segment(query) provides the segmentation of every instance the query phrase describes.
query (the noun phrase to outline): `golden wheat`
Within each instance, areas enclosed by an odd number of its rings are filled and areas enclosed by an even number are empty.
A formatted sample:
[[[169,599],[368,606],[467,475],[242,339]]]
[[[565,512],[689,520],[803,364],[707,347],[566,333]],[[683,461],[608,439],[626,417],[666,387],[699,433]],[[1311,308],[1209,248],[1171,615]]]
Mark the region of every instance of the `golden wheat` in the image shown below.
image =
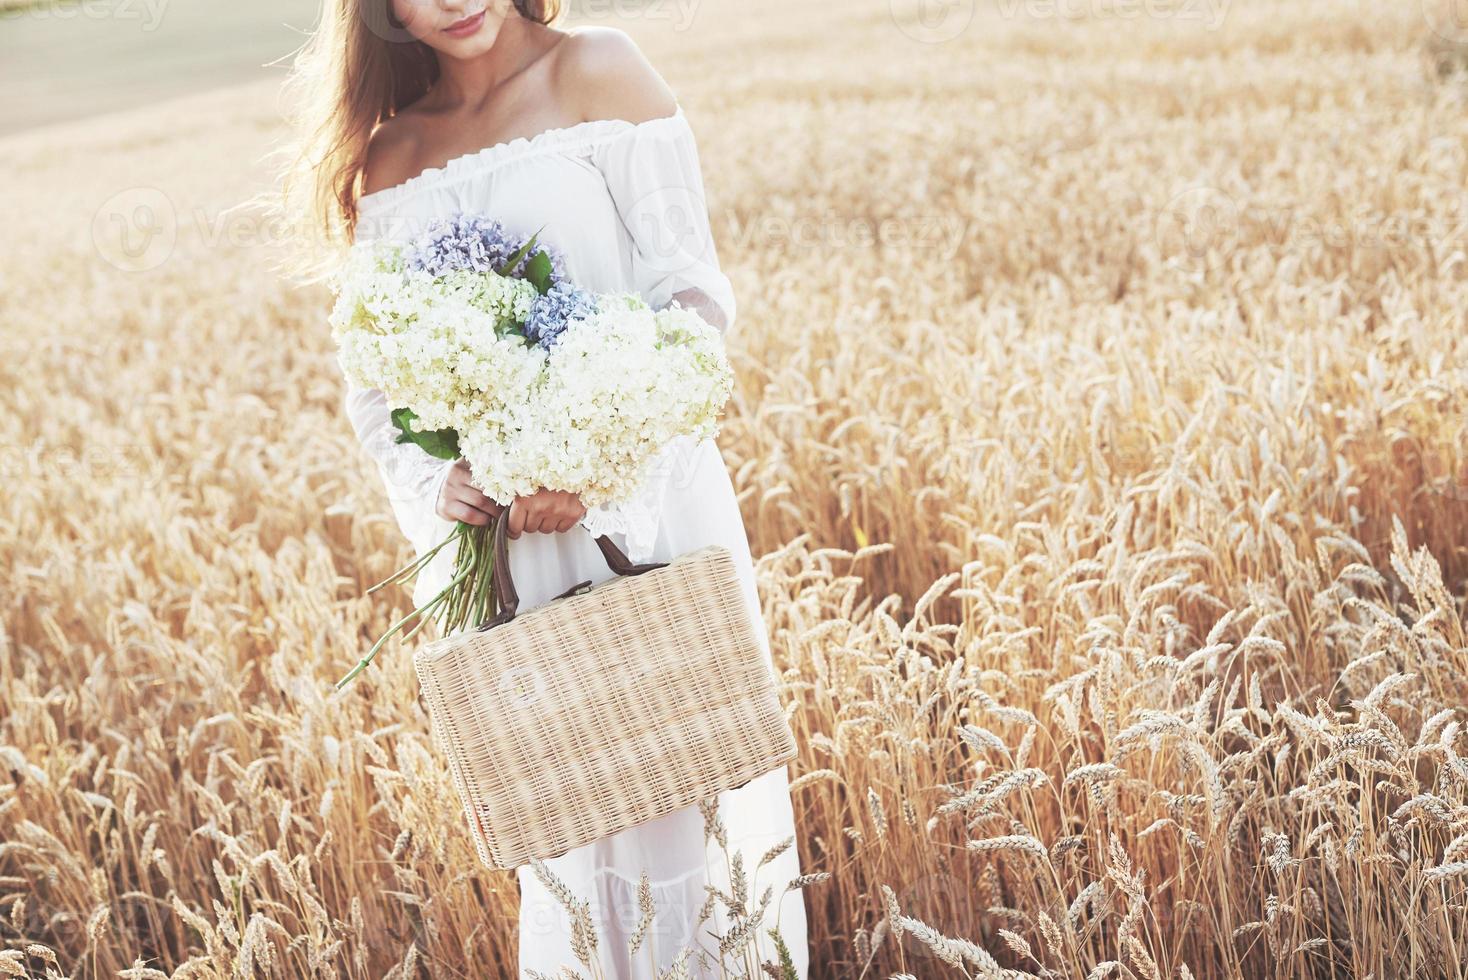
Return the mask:
[[[1452,22],[1432,5],[1236,0],[1214,22],[1181,16],[1208,4],[962,2],[973,22],[946,40],[915,0],[832,4],[707,0],[684,21],[629,7],[622,19],[674,84],[696,127],[721,255],[741,298],[737,393],[721,441],[757,552],[764,607],[801,751],[793,785],[815,976],[1468,976],[1468,680],[1464,332],[1468,295],[1468,87]],[[289,288],[273,266],[279,229],[236,204],[270,184],[262,153],[281,138],[272,86],[256,86],[9,139],[0,401],[5,492],[0,501],[0,976],[480,978],[514,974],[514,878],[477,869],[403,649],[393,648],[343,697],[329,683],[407,603],[362,596],[407,557],[372,471],[343,422],[321,291]],[[712,942],[747,953],[748,936],[731,932]],[[707,911],[762,898],[710,895]]]

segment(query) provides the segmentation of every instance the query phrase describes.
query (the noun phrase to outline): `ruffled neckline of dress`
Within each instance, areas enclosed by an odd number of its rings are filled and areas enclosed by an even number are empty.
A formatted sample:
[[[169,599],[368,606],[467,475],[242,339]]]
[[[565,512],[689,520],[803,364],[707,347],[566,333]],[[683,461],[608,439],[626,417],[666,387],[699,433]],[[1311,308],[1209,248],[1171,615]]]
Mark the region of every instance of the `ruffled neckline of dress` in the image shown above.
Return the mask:
[[[441,166],[428,168],[400,183],[362,196],[358,200],[359,215],[387,210],[420,193],[460,181],[468,177],[484,174],[515,160],[548,153],[563,153],[586,149],[612,137],[629,132],[688,126],[681,103],[671,115],[635,123],[620,119],[589,120],[486,146],[451,159]]]

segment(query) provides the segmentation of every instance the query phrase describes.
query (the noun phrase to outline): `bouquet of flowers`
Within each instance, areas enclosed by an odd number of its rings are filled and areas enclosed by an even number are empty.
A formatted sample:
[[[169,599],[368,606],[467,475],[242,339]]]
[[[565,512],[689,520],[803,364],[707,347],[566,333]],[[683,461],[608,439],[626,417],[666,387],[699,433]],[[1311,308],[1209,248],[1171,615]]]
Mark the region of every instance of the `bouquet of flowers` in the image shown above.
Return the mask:
[[[533,237],[517,242],[497,222],[470,214],[439,222],[411,242],[368,241],[354,245],[333,283],[337,298],[330,319],[343,371],[356,385],[383,391],[401,442],[412,442],[439,459],[467,459],[475,486],[502,506],[542,488],[576,493],[587,507],[616,503],[637,493],[656,454],[677,436],[712,437],[733,381],[719,332],[694,312],[676,305],[656,312],[633,293],[591,294],[566,279],[559,259]],[[389,629],[337,687],[341,688],[365,668],[388,638],[418,620],[409,636],[436,619],[446,632],[486,620],[494,614],[490,577],[492,556],[487,529],[460,523],[449,538],[372,590],[413,578],[444,546],[459,543],[454,573],[446,589]]]

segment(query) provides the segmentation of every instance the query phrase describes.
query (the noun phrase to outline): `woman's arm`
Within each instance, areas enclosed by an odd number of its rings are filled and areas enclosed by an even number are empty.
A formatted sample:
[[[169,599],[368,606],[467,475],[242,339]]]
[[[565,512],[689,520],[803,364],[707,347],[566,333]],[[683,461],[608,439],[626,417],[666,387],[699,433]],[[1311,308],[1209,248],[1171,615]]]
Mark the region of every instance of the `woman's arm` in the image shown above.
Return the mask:
[[[498,511],[498,506],[470,483],[467,462],[440,460],[413,443],[400,443],[387,401],[379,390],[362,388],[348,382],[345,400],[346,413],[365,452],[377,463],[396,515],[418,544],[420,535],[431,535],[431,530],[417,530],[430,523],[429,514],[445,521],[457,521],[484,526]],[[416,137],[411,114],[404,113],[377,126],[369,144],[363,179],[364,193],[395,185],[413,174]]]
[[[669,86],[626,33],[610,28],[583,28],[561,45],[565,51],[557,66],[557,86],[584,120],[617,119],[639,124],[668,121],[648,131],[637,130],[608,146],[599,161],[623,220],[632,235],[638,258],[639,288],[657,309],[676,301],[724,332],[732,325],[734,310],[732,289],[718,266],[695,143]]]
[[[678,302],[723,331],[736,321],[733,289],[719,267],[711,229],[694,135],[668,86],[624,33],[598,28],[577,33],[561,72],[568,98],[577,99],[581,119],[618,119],[632,124],[596,146],[593,160],[605,181],[629,240],[631,285],[656,310]],[[634,498],[591,510],[582,522],[594,533],[624,533],[625,549],[634,562],[649,559],[655,548],[664,496],[675,473],[686,470],[687,440],[676,440],[650,468],[648,479]]]
[[[421,551],[431,546],[434,530],[430,519],[436,512],[435,502],[440,494],[451,464],[433,457],[416,445],[398,443],[389,405],[380,391],[360,387],[347,380],[344,398],[345,413],[364,452],[376,465],[394,512],[405,533]]]

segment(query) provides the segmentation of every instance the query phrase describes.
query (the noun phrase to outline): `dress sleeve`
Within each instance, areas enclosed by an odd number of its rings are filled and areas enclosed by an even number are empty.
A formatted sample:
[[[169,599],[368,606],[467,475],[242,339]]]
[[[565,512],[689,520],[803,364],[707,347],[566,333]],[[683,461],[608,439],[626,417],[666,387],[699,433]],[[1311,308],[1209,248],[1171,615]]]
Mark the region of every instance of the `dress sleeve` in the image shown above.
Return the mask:
[[[694,135],[680,107],[672,116],[635,125],[598,146],[596,159],[630,239],[632,279],[639,293],[656,310],[675,302],[695,310],[726,334],[735,321],[736,307],[732,285],[719,267]],[[685,472],[698,447],[686,436],[671,442],[654,460],[639,492],[629,500],[589,509],[582,523],[594,534],[623,534],[627,556],[636,563],[651,559],[658,536],[663,501],[675,473]]]
[[[447,536],[453,525],[436,515],[437,498],[453,462],[437,459],[415,444],[396,442],[398,432],[391,419],[391,410],[381,390],[363,388],[344,378],[346,387],[344,398],[345,413],[364,452],[375,463],[383,482],[394,515],[401,529],[421,555]],[[365,225],[358,235],[363,241],[373,236]]]
[[[674,115],[632,126],[599,146],[596,159],[632,243],[632,276],[639,292],[654,309],[665,308],[676,298],[682,305],[697,309],[726,333],[735,320],[736,306],[732,286],[719,267],[694,135],[680,106]],[[718,312],[709,317],[709,305]]]
[[[446,524],[436,516],[437,497],[453,463],[433,457],[417,445],[397,443],[398,431],[392,422],[390,409],[382,393],[375,389],[364,389],[347,380],[344,402],[347,416],[364,451],[376,463],[398,523],[420,553],[429,549],[445,536],[440,525]]]

